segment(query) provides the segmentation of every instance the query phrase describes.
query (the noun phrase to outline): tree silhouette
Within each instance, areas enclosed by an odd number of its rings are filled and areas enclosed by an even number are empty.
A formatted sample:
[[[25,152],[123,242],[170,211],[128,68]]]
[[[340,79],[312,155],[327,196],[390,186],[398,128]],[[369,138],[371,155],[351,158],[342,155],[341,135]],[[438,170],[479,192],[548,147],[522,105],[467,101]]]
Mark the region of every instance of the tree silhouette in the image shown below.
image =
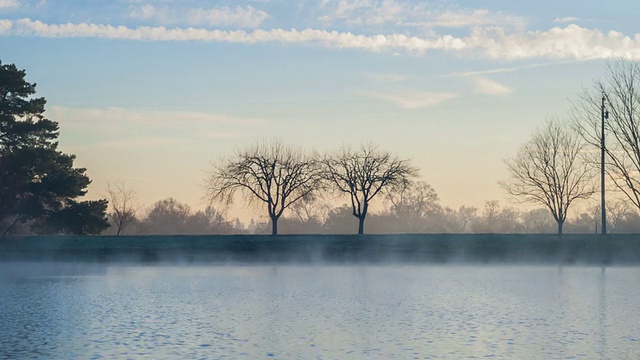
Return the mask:
[[[105,214],[107,204],[105,200],[89,202],[78,202],[73,199],[85,195],[90,181],[85,173],[86,169],[73,167],[75,156],[62,153],[57,149],[58,123],[44,118],[45,98],[31,98],[35,93],[35,84],[25,81],[26,71],[17,69],[15,65],[0,63],[0,232],[3,238],[16,224],[31,221],[34,230],[39,232],[80,234],[87,233],[98,233],[109,226]],[[77,219],[84,219],[85,225],[79,224]]]
[[[328,156],[324,159],[325,175],[329,181],[337,191],[348,194],[350,199],[352,210],[352,215],[358,219],[358,234],[364,234],[364,222],[368,212],[371,200],[381,193],[391,188],[402,186],[417,174],[417,170],[410,165],[409,161],[392,156],[389,152],[379,150],[377,146],[370,144],[361,147],[355,151],[348,147],[344,147],[338,152],[332,156]]]
[[[120,181],[107,184],[107,193],[109,202],[111,205],[111,210],[107,215],[116,229],[116,235],[120,235],[122,231],[136,220],[136,214],[138,206],[135,191],[131,188],[126,186],[124,182]]]
[[[236,152],[234,156],[224,160],[217,164],[209,177],[207,185],[207,195],[210,200],[228,204],[233,202],[235,193],[241,191],[248,200],[266,205],[272,228],[272,235],[278,235],[278,220],[286,209],[300,200],[311,197],[324,186],[320,163],[314,155],[308,155],[299,150],[286,146],[280,142],[275,141],[270,143],[261,142]]]
[[[631,60],[619,60],[608,64],[608,71],[604,80],[596,81],[592,89],[585,90],[578,101],[574,104],[573,121],[583,139],[594,148],[601,149],[601,116],[603,97],[608,117],[605,122],[606,145],[605,171],[617,189],[621,191],[637,209],[640,209],[640,62]],[[600,167],[600,152],[594,152],[590,162],[596,167]]]
[[[520,198],[527,202],[535,203],[545,206],[551,213],[557,224],[557,232],[561,236],[570,205],[577,199],[588,199],[595,191],[592,173],[586,164],[579,157],[584,147],[577,133],[571,131],[557,121],[547,121],[533,136],[530,141],[523,145],[515,157],[505,161],[510,176],[510,180],[500,183],[510,195]]]

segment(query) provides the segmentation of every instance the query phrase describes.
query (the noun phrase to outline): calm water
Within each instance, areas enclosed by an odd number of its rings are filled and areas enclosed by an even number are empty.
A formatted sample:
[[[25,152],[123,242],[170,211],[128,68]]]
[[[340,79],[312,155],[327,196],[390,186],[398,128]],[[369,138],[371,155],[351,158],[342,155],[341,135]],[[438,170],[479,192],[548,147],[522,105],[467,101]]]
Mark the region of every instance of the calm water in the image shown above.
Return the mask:
[[[55,267],[28,273],[13,270],[5,263],[0,284],[0,359],[53,358],[242,359],[461,359],[470,358],[519,359],[640,359],[640,268],[606,268],[567,267],[382,266],[162,266],[93,268],[59,275]]]

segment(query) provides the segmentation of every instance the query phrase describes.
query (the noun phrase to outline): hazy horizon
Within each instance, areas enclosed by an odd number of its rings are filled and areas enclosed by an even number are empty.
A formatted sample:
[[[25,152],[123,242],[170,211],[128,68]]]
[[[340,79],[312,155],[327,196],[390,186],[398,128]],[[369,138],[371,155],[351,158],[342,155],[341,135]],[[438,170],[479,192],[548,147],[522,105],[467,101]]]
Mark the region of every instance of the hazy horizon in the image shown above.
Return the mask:
[[[136,190],[140,202],[147,205],[171,196],[197,209],[204,208],[202,182],[211,162],[257,140],[277,138],[289,144],[327,152],[342,146],[372,142],[401,157],[411,158],[422,179],[434,187],[443,205],[455,208],[464,205],[480,207],[490,199],[513,205],[497,182],[507,177],[503,160],[513,154],[548,117],[562,117],[570,108],[570,100],[605,72],[605,59],[616,57],[640,58],[640,46],[634,17],[627,0],[604,4],[544,1],[533,4],[490,1],[477,8],[472,1],[304,1],[294,5],[281,1],[206,2],[202,1],[111,1],[54,3],[38,0],[0,0],[0,45],[2,61],[27,70],[27,81],[37,83],[37,95],[48,99],[46,116],[60,123],[60,148],[77,156],[76,165],[87,168],[91,180],[88,198],[104,198],[108,181],[123,181]],[[240,205],[231,213],[244,219],[260,216],[260,212],[245,213]]]

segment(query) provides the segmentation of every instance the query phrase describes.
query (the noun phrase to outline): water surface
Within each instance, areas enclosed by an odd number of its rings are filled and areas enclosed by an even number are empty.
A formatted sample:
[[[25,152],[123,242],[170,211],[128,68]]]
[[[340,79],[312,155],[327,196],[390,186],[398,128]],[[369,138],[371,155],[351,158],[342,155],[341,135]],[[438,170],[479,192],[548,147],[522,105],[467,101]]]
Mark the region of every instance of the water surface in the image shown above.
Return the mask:
[[[482,358],[511,359],[637,359],[640,354],[640,268],[539,267],[467,266],[411,266],[389,265],[367,266],[240,266],[95,266],[87,268],[48,266],[40,271],[32,264],[17,267],[3,263],[0,281],[0,358],[138,358],[161,359],[465,359]]]

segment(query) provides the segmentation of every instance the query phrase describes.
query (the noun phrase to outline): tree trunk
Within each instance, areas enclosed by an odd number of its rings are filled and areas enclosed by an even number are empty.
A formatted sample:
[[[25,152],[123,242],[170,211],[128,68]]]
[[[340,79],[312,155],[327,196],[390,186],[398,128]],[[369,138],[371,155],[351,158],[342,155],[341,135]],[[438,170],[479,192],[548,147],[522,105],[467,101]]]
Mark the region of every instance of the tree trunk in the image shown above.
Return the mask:
[[[559,220],[557,221],[558,227],[558,236],[562,236],[563,232],[563,226],[564,222],[563,220]]]
[[[363,235],[364,231],[364,225],[365,215],[358,217],[359,222],[358,231],[358,235]]]
[[[278,234],[277,226],[278,218],[273,216],[271,218],[272,227],[272,231],[271,235],[274,236]]]

